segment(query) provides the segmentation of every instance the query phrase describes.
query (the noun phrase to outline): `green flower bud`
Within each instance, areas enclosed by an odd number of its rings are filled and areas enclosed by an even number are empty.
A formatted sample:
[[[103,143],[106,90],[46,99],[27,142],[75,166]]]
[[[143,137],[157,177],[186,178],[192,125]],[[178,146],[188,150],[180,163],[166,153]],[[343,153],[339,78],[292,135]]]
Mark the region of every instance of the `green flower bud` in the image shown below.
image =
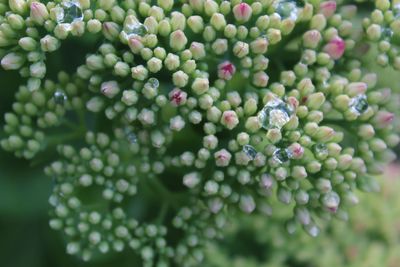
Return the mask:
[[[185,29],[186,25],[186,20],[185,16],[182,13],[175,11],[171,13],[171,18],[170,22],[172,31],[181,30],[183,31]]]
[[[141,81],[145,80],[148,76],[148,70],[142,65],[141,65],[131,68],[132,77],[137,80]]]
[[[47,35],[41,39],[40,40],[41,47],[42,51],[48,52],[52,52],[58,49],[60,45],[60,44],[59,40],[52,36],[48,35]]]
[[[215,30],[220,31],[224,30],[226,26],[227,23],[226,22],[224,15],[220,13],[214,13],[211,18],[210,20],[210,24],[214,27]]]
[[[170,39],[169,44],[172,49],[176,51],[180,51],[184,49],[188,41],[184,33],[180,30],[176,30],[170,34]]]
[[[102,25],[102,32],[105,38],[111,41],[112,41],[118,38],[120,32],[120,28],[119,25],[113,22],[104,22]]]
[[[233,48],[233,52],[236,57],[241,58],[245,57],[249,52],[249,45],[246,43],[239,41],[237,41]]]
[[[267,39],[268,39],[270,44],[272,45],[277,43],[282,39],[280,30],[274,29],[270,28],[272,29],[268,29],[267,34]]]
[[[182,87],[181,88],[186,86],[189,80],[189,77],[185,72],[181,71],[177,71],[172,75],[172,79],[175,86],[180,87]]]
[[[206,78],[197,78],[193,81],[192,86],[192,90],[198,95],[204,94],[204,93],[208,91],[209,87],[209,80]]]
[[[30,66],[30,73],[31,77],[38,78],[40,79],[45,78],[44,77],[46,73],[46,66],[44,62],[40,61],[40,62],[35,63]]]
[[[15,30],[20,30],[24,28],[25,26],[25,22],[23,18],[19,15],[15,14],[10,14],[7,19],[11,27]]]
[[[157,0],[157,5],[161,7],[164,11],[170,11],[172,8],[174,4],[174,1],[172,0]]]
[[[115,74],[119,76],[124,77],[128,76],[130,72],[130,68],[128,64],[124,62],[117,62],[114,66],[114,70]]]
[[[180,65],[180,61],[178,56],[174,54],[170,53],[169,53],[164,61],[164,64],[167,69],[171,71],[177,69]]]
[[[191,30],[195,33],[201,33],[204,29],[204,25],[203,18],[200,16],[191,16],[187,19],[187,23]]]
[[[159,59],[155,57],[152,57],[151,59],[147,61],[147,67],[150,72],[155,73],[159,72],[161,70],[162,66],[162,61]]]

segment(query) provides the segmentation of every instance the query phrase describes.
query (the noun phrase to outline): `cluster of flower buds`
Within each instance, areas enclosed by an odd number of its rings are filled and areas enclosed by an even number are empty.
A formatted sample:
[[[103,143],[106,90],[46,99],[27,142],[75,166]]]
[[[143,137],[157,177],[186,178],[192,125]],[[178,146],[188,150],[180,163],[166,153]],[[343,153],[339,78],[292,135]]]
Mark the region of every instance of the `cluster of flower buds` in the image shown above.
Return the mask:
[[[378,76],[366,67],[362,56],[378,41],[378,63],[383,66],[399,66],[395,38],[400,36],[399,1],[377,0],[370,19],[363,20],[364,32],[356,24],[357,6],[334,1],[260,0],[256,1],[194,0],[123,1],[107,0],[65,0],[59,1],[9,0],[7,5],[0,3],[0,58],[3,69],[19,71],[26,84],[20,87],[12,112],[5,115],[7,137],[1,141],[1,147],[29,160],[39,153],[47,153],[57,144],[60,157],[45,170],[54,180],[54,190],[49,202],[53,205],[51,226],[64,232],[68,241],[67,252],[88,260],[99,254],[131,248],[143,259],[143,266],[193,266],[203,260],[202,248],[208,240],[223,236],[224,223],[238,211],[273,216],[276,209],[291,209],[291,214],[282,223],[290,234],[300,227],[314,237],[320,232],[316,219],[348,219],[347,209],[358,201],[354,190],[372,191],[378,189],[373,176],[381,173],[385,165],[396,157],[392,150],[400,141],[395,114],[400,97],[390,89],[380,87]],[[65,38],[79,46],[81,41],[92,42],[93,48],[72,74],[61,72],[53,83],[47,71],[51,67],[46,62],[49,53],[61,53]]]

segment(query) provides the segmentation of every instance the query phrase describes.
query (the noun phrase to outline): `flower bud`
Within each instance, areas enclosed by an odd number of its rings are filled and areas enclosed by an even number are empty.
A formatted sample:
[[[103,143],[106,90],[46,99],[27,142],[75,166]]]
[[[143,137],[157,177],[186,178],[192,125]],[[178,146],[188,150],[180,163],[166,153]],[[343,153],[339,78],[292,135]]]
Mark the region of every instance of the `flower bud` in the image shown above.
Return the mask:
[[[322,2],[319,7],[319,13],[324,15],[327,18],[329,18],[334,15],[335,12],[337,7],[336,1],[332,1],[332,0],[330,1]]]
[[[16,70],[21,68],[25,62],[25,58],[22,54],[11,52],[3,57],[1,61],[1,66],[6,70]]]
[[[324,52],[328,53],[331,58],[335,60],[336,60],[340,59],[343,55],[345,51],[345,42],[339,37],[335,37],[331,39],[328,44],[324,46]]]
[[[113,22],[104,22],[102,25],[102,32],[105,38],[111,41],[115,40],[119,35],[120,33],[120,26],[117,24]]]
[[[225,80],[230,80],[236,71],[236,68],[233,63],[229,62],[230,61],[226,61],[218,65],[218,77]]]
[[[170,119],[170,129],[178,132],[179,131],[183,129],[185,125],[185,123],[184,119],[180,116],[179,115]]]
[[[225,29],[226,25],[226,21],[224,15],[220,13],[214,13],[211,18],[210,20],[210,24],[218,31],[221,31]]]
[[[216,162],[216,165],[219,167],[225,167],[229,165],[232,156],[227,150],[223,149],[214,153],[214,157]]]
[[[246,22],[251,18],[252,14],[252,8],[246,3],[242,3],[235,5],[232,10],[235,18],[238,22],[242,22],[242,23]]]
[[[255,202],[252,196],[250,195],[244,195],[246,196],[241,196],[239,204],[240,209],[244,212],[247,213],[252,213],[254,210],[256,206]]]
[[[22,37],[18,42],[18,43],[24,50],[29,51],[34,51],[37,47],[37,41],[30,37]]]
[[[30,6],[30,18],[36,23],[40,25],[43,25],[44,21],[48,19],[49,15],[49,13],[45,5],[39,2],[32,2]]]
[[[49,35],[47,35],[40,40],[41,45],[41,49],[46,52],[52,52],[58,49],[60,45],[60,41],[55,38]]]
[[[176,51],[180,51],[184,49],[188,41],[183,31],[179,30],[176,30],[170,34],[170,39],[169,44],[172,49]]]
[[[320,32],[316,30],[310,30],[303,34],[303,43],[306,48],[316,49],[315,48],[319,45],[319,41],[320,43],[322,37]]]
[[[187,23],[191,30],[195,33],[201,33],[204,29],[204,25],[203,18],[200,16],[191,16],[187,19]]]
[[[183,91],[178,88],[174,88],[169,94],[169,98],[172,105],[176,107],[182,105],[186,103],[187,95],[187,93]]]
[[[195,60],[199,60],[205,57],[206,56],[206,52],[203,44],[201,43],[196,42],[192,42],[191,47],[190,45],[190,50]]]
[[[208,91],[209,87],[209,80],[206,78],[196,78],[192,84],[191,89],[198,95],[199,95],[203,94]]]
[[[237,126],[239,122],[239,120],[235,111],[229,110],[228,111],[224,111],[221,118],[221,124],[223,125],[230,130],[231,130]]]
[[[233,52],[236,57],[241,58],[245,57],[249,52],[249,45],[246,43],[239,41],[237,42],[236,42],[233,48]]]
[[[132,77],[135,79],[142,81],[146,79],[148,76],[148,70],[142,65],[138,65],[138,66],[131,68]]]
[[[267,52],[268,48],[268,40],[265,38],[257,38],[257,39],[251,42],[250,47],[251,48],[251,52],[255,54],[264,54]]]
[[[189,188],[193,188],[197,186],[200,183],[201,179],[199,173],[195,172],[191,172],[183,176],[183,184]]]
[[[120,89],[118,83],[115,81],[110,81],[106,82],[103,82],[101,85],[101,90],[100,88],[101,93],[108,97],[108,98],[112,98],[117,95],[120,91]]]

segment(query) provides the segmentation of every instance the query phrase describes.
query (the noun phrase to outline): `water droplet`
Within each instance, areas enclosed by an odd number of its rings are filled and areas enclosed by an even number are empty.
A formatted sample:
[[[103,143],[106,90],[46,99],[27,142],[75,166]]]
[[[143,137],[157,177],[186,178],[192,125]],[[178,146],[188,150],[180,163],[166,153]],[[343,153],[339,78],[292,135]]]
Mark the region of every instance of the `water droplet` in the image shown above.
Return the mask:
[[[319,158],[326,158],[328,155],[328,151],[327,146],[323,143],[318,143],[312,146],[313,150],[313,151],[316,157]]]
[[[146,84],[147,85],[153,88],[157,88],[159,87],[159,83],[158,79],[154,78],[150,78],[150,80],[149,78]]]
[[[303,1],[289,0],[278,0],[278,3],[275,10],[281,17],[283,19],[287,19],[287,18],[291,19],[295,21],[298,17],[299,7],[303,5]]]
[[[382,30],[381,35],[382,39],[387,40],[391,40],[391,39],[393,36],[393,32],[391,28],[389,27],[384,27],[386,28],[382,28]]]
[[[360,115],[365,112],[368,108],[368,106],[367,97],[364,95],[360,95],[351,99],[350,103],[349,104],[350,111],[356,114],[356,115]]]
[[[125,132],[126,137],[131,144],[137,143],[137,137],[135,133],[131,130],[129,128],[125,128],[124,132]]]
[[[292,156],[292,154],[290,150],[288,149],[283,149],[279,148],[275,150],[272,157],[273,157],[273,160],[279,163],[284,163],[288,161],[289,161]]]
[[[61,7],[57,10],[56,15],[56,19],[59,24],[62,24],[66,26],[67,30],[71,30],[71,26],[70,24],[76,21],[82,21],[83,19],[83,15],[81,7],[79,1],[69,0],[71,1],[63,1],[59,7]]]
[[[65,101],[67,101],[67,97],[64,92],[60,91],[56,91],[53,96],[54,100],[55,103],[59,105],[64,105]]]
[[[286,103],[279,99],[276,98],[269,101],[259,113],[258,118],[264,129],[269,129],[274,128],[281,129],[290,119],[291,114],[292,116],[293,110]]]
[[[250,145],[245,145],[244,147],[243,145],[243,150],[248,157],[252,160],[254,160],[257,154],[257,152],[254,147],[253,147]]]
[[[128,38],[135,36],[139,36],[141,37],[145,36],[148,32],[148,28],[143,24],[137,21],[133,21],[130,23],[125,25],[124,29],[124,33],[126,34]]]

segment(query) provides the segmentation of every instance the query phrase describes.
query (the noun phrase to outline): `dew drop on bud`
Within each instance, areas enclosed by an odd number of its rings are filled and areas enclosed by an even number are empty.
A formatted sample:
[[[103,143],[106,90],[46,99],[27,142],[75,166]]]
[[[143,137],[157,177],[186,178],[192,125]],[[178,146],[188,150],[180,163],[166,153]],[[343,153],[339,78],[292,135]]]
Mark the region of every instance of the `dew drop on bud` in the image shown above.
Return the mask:
[[[243,145],[243,150],[248,157],[252,160],[254,160],[257,154],[257,152],[254,147],[253,147],[250,145],[245,145],[244,147]]]
[[[77,21],[82,21],[83,19],[83,14],[79,1],[74,0],[71,0],[67,1],[63,1],[59,7],[61,7],[57,10],[56,15],[56,19],[58,24],[63,24],[65,25],[67,30],[71,30],[71,26],[70,24]]]
[[[364,95],[360,95],[351,99],[349,105],[350,111],[358,116],[365,112],[368,108],[369,104],[368,106],[367,97]]]
[[[125,128],[124,130],[127,140],[132,144],[137,143],[137,137],[135,133],[130,129],[129,128]]]
[[[279,14],[282,19],[291,19],[295,21],[297,20],[300,6],[304,4],[303,1],[299,0],[278,0],[278,2],[275,11]]]
[[[263,108],[258,114],[258,118],[263,128],[268,130],[273,128],[280,129],[288,122],[289,122],[290,118],[293,113],[293,109],[287,104],[281,100],[277,98],[267,101],[267,104]]]
[[[53,96],[54,102],[59,105],[64,105],[65,101],[67,101],[67,97],[64,92],[60,91],[56,91]]]
[[[292,153],[287,149],[283,149],[279,148],[275,150],[272,157],[274,161],[279,163],[281,164],[286,162],[290,160],[291,157],[292,159]]]

